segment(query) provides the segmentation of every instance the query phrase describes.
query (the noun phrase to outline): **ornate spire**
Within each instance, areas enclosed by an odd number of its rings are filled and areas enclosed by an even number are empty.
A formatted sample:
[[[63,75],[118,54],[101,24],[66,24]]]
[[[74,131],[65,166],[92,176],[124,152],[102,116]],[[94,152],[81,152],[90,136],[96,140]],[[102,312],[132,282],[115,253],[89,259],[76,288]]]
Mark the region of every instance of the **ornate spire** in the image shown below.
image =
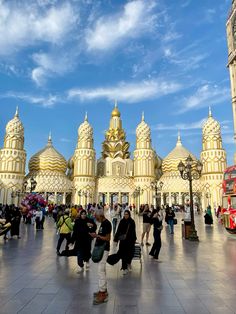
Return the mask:
[[[142,113],[142,120],[143,122],[145,118],[144,111]]]
[[[16,108],[15,117],[19,117],[19,109],[17,105]]]
[[[49,133],[47,146],[51,146],[52,144],[52,137],[51,130]]]
[[[209,118],[213,116],[212,115],[211,106],[209,106],[209,112],[208,116]]]
[[[117,99],[115,99],[115,108],[117,108]]]
[[[88,121],[88,115],[86,110],[84,121]]]
[[[180,136],[180,131],[178,131],[178,134],[176,146],[182,146],[181,135]]]

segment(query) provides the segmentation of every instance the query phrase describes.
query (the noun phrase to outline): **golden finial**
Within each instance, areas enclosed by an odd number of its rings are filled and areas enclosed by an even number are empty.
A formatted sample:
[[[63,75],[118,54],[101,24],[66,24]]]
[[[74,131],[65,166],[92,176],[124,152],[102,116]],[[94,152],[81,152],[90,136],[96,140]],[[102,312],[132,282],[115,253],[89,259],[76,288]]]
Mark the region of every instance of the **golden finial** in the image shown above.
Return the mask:
[[[17,105],[16,108],[15,117],[19,117],[19,107]]]
[[[115,99],[115,108],[117,108],[117,99]]]
[[[142,113],[142,120],[143,122],[145,118],[144,111]]]
[[[84,121],[88,121],[88,115],[86,110]]]
[[[208,117],[212,117],[211,105],[210,107],[209,105],[209,112]]]

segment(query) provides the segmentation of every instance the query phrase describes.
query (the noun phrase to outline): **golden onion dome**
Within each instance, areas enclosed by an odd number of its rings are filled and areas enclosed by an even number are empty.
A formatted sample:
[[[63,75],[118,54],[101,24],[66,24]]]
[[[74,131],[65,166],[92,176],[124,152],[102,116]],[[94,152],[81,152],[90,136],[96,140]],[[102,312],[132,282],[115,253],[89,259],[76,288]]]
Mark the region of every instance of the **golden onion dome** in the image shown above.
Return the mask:
[[[53,171],[57,172],[66,173],[67,163],[64,157],[53,147],[52,142],[51,135],[49,135],[48,142],[45,148],[44,148],[34,155],[31,158],[29,162],[29,171],[31,172],[35,172],[43,170]]]
[[[203,131],[202,131],[204,136],[206,136],[214,134],[220,134],[221,132],[221,127],[219,122],[212,117],[212,114],[210,106],[209,109],[209,113],[208,118],[204,124],[203,127]]]
[[[144,113],[142,113],[142,119],[141,123],[138,126],[136,130],[136,136],[138,140],[142,140],[145,141],[150,139],[151,137],[151,132],[150,128],[146,122],[145,123],[144,117]]]
[[[87,113],[86,112],[84,122],[79,126],[78,131],[79,140],[89,140],[93,139],[93,129],[91,125],[89,124],[88,119]]]
[[[117,106],[117,102],[115,102],[115,106],[113,110],[111,115],[113,116],[111,117],[120,117],[121,116],[120,111],[119,111]]]
[[[20,119],[19,120],[19,115],[18,106],[16,109],[16,112],[13,119],[8,122],[6,126],[6,134],[13,135],[18,135],[24,137],[24,127]]]
[[[178,165],[180,161],[185,161],[189,155],[193,158],[194,161],[197,161],[197,158],[182,145],[180,134],[178,134],[178,137],[176,145],[174,149],[163,159],[162,166],[163,173],[175,171],[178,171]]]

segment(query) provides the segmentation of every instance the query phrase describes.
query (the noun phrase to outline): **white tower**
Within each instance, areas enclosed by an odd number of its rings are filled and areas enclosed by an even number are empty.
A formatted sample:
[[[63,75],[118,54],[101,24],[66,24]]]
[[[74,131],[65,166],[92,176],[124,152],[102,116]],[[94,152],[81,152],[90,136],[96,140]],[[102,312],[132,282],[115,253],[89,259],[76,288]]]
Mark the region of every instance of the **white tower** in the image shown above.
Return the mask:
[[[72,199],[74,204],[79,204],[84,205],[92,202],[96,199],[95,190],[95,172],[96,156],[94,148],[93,129],[89,123],[87,115],[86,113],[84,121],[80,126],[78,130],[78,140],[77,147],[73,156],[74,168],[73,184],[74,188]]]
[[[207,119],[203,126],[202,135],[202,144],[201,161],[203,165],[202,177],[201,177],[203,193],[203,206],[205,209],[207,205],[210,204],[212,208],[222,204],[222,187],[223,173],[226,168],[226,153],[222,146],[222,140],[220,123],[213,118],[212,115],[211,108],[209,108],[209,114]]]
[[[151,188],[151,182],[155,180],[156,176],[155,175],[155,170],[156,154],[152,147],[151,138],[151,132],[150,128],[147,124],[144,119],[144,114],[143,112],[141,122],[138,126],[136,130],[136,148],[134,152],[134,182],[136,189],[140,188],[142,192],[140,195],[140,204],[144,204],[146,203],[150,204],[154,203],[153,196],[154,194]]]
[[[14,203],[18,205],[20,201],[20,197],[19,195],[22,191],[24,178],[25,174],[26,154],[24,147],[24,128],[22,123],[19,118],[18,106],[16,112],[14,118],[7,123],[3,149],[0,150],[0,169],[1,189],[0,202],[4,204],[9,204]],[[16,196],[16,192],[18,192],[18,196]]]

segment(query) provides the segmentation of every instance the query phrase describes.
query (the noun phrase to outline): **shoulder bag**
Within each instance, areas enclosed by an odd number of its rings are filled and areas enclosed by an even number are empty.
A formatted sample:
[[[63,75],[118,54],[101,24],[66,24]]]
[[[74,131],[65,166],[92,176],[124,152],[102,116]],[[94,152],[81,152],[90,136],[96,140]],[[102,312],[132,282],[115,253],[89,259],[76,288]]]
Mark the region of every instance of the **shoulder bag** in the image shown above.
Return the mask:
[[[104,244],[103,244],[99,246],[94,246],[92,253],[92,257],[91,257],[93,262],[96,263],[100,262],[102,260],[106,244],[105,242]]]
[[[126,240],[130,225],[129,223],[127,230],[125,234],[120,234],[122,235],[118,236],[118,240],[121,241]]]

